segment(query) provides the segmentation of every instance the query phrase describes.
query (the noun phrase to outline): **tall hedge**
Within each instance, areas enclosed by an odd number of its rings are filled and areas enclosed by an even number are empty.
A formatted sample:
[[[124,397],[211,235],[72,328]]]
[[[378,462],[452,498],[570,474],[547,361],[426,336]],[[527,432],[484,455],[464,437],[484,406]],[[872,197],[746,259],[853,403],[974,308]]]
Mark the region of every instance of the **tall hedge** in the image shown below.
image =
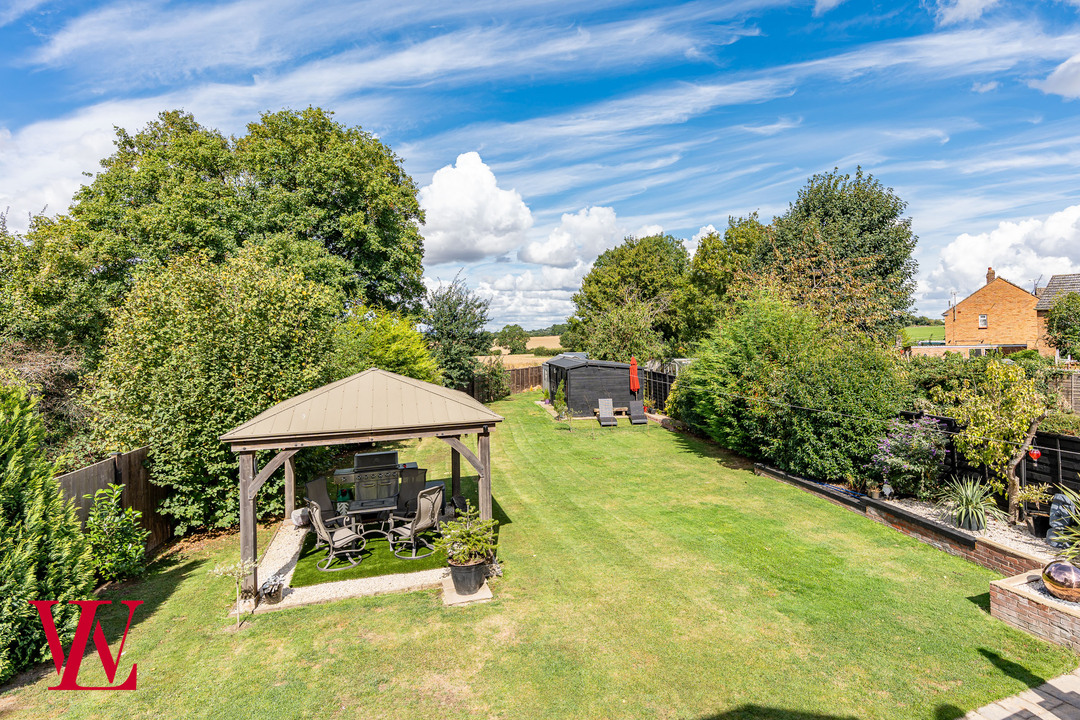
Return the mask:
[[[235,455],[217,438],[274,404],[329,382],[333,328],[341,309],[338,293],[324,285],[306,280],[299,270],[269,261],[258,248],[245,248],[238,256],[216,265],[197,255],[180,257],[161,271],[141,277],[118,310],[107,339],[94,400],[98,432],[106,448],[125,451],[148,443],[154,481],[173,490],[160,509],[177,520],[179,532],[198,526],[227,527],[238,520],[237,465]],[[259,509],[265,513],[283,511],[280,473],[260,492]]]
[[[73,635],[78,618],[75,607],[66,601],[86,599],[94,586],[88,546],[83,536],[71,502],[64,500],[54,474],[54,466],[46,460],[43,425],[34,412],[34,401],[22,387],[0,385],[0,685],[21,669],[48,658],[48,644],[37,612],[28,600],[59,600],[60,604],[53,606],[54,619],[65,645]]]
[[[725,447],[752,458],[763,460],[786,470],[822,480],[851,481],[863,473],[889,418],[902,408],[909,394],[895,358],[863,336],[826,325],[816,315],[764,290],[737,305],[735,311],[700,346],[695,360],[680,376],[668,405],[675,414]]]

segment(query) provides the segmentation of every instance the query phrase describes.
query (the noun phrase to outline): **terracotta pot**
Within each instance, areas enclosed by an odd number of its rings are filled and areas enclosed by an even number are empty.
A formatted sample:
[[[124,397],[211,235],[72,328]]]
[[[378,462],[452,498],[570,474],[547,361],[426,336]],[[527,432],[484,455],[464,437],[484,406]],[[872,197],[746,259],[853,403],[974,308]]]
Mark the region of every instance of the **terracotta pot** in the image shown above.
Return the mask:
[[[1068,561],[1058,560],[1046,565],[1042,571],[1042,577],[1045,587],[1051,594],[1060,599],[1072,602],[1080,602],[1080,569]]]

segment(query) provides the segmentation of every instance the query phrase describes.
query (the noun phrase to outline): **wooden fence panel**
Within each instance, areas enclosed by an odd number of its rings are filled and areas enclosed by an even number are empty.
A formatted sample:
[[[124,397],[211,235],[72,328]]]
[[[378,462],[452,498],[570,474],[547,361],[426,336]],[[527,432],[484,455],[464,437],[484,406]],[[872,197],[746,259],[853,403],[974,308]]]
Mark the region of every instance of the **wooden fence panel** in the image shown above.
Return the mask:
[[[167,495],[166,490],[152,483],[146,463],[148,448],[144,447],[128,453],[119,454],[94,464],[57,477],[66,498],[73,499],[80,522],[85,524],[93,501],[84,495],[91,495],[113,483],[121,484],[125,487],[121,497],[123,507],[130,507],[141,512],[141,526],[150,532],[147,542],[147,550],[152,551],[172,537],[173,531],[171,524],[157,509],[160,503]]]
[[[1075,412],[1080,413],[1080,372],[1069,372],[1069,373],[1052,381],[1052,385],[1056,391],[1060,394],[1065,403]]]
[[[542,384],[541,365],[521,368],[514,368],[510,370],[510,390],[511,394],[519,393]]]

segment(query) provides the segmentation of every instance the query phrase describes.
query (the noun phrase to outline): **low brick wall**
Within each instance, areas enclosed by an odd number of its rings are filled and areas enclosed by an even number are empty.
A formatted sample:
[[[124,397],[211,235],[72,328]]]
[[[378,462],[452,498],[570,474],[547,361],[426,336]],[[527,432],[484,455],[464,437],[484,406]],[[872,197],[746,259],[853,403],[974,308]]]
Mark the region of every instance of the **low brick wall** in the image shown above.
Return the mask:
[[[1040,570],[1046,562],[1042,559],[983,538],[977,538],[956,529],[928,519],[886,501],[863,497],[856,497],[834,490],[827,486],[757,463],[754,470],[758,474],[774,478],[805,490],[847,509],[857,512],[939,549],[1007,576],[1034,570]]]
[[[990,582],[991,615],[1012,626],[1048,641],[1080,651],[1080,613],[1072,608],[1055,603],[1025,586],[1031,581],[1040,577],[1039,572],[1029,572],[1002,580]]]

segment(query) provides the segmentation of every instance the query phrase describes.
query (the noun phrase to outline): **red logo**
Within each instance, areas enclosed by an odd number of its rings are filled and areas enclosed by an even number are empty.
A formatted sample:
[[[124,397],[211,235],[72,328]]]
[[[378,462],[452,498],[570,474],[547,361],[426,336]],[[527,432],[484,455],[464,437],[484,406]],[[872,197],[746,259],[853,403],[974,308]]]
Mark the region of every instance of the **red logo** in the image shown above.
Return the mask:
[[[135,609],[144,601],[121,601],[129,610],[128,620],[115,660],[112,656],[100,622],[95,623],[95,616],[98,606],[111,603],[108,601],[69,601],[80,607],[80,616],[71,646],[66,658],[55,624],[51,609],[58,601],[28,601],[36,607],[40,616],[57,672],[61,677],[60,683],[49,690],[136,690],[137,664],[133,664],[127,679],[117,686],[113,684]],[[94,644],[110,685],[102,687],[85,687],[78,684],[78,673],[92,629]]]

